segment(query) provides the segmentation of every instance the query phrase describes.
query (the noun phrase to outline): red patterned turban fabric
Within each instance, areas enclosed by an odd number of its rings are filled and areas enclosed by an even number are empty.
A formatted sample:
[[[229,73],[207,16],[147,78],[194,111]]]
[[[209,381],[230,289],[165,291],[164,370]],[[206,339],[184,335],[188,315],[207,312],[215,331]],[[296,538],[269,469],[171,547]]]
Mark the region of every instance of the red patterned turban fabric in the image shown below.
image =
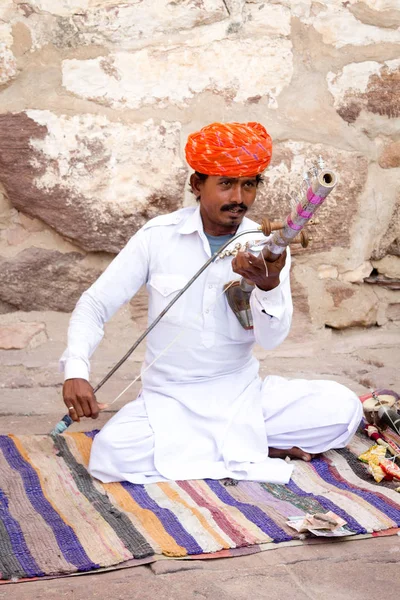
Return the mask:
[[[185,148],[186,161],[196,171],[208,175],[214,175],[234,177],[253,176],[262,172],[270,163],[272,152],[272,140],[266,130],[261,124],[256,122],[242,123],[234,122],[230,123],[213,123],[190,135]]]

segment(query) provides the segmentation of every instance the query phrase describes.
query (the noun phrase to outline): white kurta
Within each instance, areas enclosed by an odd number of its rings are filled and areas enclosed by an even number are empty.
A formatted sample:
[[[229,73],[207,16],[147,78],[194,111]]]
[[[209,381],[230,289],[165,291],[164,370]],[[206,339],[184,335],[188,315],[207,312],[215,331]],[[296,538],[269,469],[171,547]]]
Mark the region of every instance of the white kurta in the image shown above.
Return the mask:
[[[256,288],[250,297],[255,330],[245,331],[230,308],[222,291],[225,284],[240,277],[231,270],[231,257],[213,263],[177,302],[149,335],[142,377],[143,388],[138,399],[128,404],[109,421],[94,441],[90,464],[91,473],[103,481],[129,480],[135,483],[146,483],[168,479],[222,478],[227,477],[285,483],[290,479],[293,467],[284,460],[268,458],[268,447],[288,448],[295,445],[313,453],[345,445],[355,430],[361,417],[360,403],[351,391],[333,382],[291,382],[273,376],[263,382],[258,375],[259,364],[251,352],[256,341],[266,349],[272,349],[281,343],[289,332],[292,314],[292,306],[289,277],[290,252],[280,276],[280,285],[267,293]],[[66,378],[89,378],[89,359],[102,338],[104,323],[146,283],[149,295],[149,323],[153,320],[210,256],[209,244],[204,234],[199,208],[185,208],[170,214],[153,219],[134,236],[102,275],[80,299],[71,319],[68,335],[68,347],[60,362]],[[180,338],[145,372],[146,368],[181,331]],[[245,217],[238,231],[255,229],[258,225]]]

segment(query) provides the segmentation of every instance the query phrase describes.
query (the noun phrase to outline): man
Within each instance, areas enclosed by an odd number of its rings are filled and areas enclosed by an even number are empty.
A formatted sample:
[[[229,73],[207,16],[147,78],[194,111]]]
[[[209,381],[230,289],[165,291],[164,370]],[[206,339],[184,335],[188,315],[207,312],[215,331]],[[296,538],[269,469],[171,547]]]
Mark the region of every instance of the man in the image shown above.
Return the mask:
[[[354,393],[335,382],[291,380],[269,375],[263,382],[258,375],[259,364],[252,354],[254,342],[272,350],[284,340],[290,330],[292,307],[289,278],[290,250],[274,262],[268,263],[246,252],[222,258],[211,264],[169,311],[149,335],[139,397],[125,405],[104,427],[94,440],[89,467],[91,474],[104,482],[126,480],[136,483],[205,478],[230,478],[287,483],[294,467],[283,459],[286,455],[311,460],[314,454],[346,445],[354,433],[361,419],[361,405]],[[190,136],[186,148],[187,161],[194,170],[189,183],[200,205],[157,217],[139,230],[101,276],[80,299],[71,319],[68,337],[68,348],[60,362],[65,371],[64,401],[73,419],[98,416],[99,408],[89,382],[89,358],[102,338],[104,323],[146,283],[149,294],[149,322],[153,320],[204,263],[222,244],[236,233],[257,228],[245,215],[254,202],[261,172],[268,166],[271,156],[271,139],[262,124],[217,124],[209,126]],[[223,286],[240,275],[256,284],[250,298],[254,329],[245,331],[227,302]]]

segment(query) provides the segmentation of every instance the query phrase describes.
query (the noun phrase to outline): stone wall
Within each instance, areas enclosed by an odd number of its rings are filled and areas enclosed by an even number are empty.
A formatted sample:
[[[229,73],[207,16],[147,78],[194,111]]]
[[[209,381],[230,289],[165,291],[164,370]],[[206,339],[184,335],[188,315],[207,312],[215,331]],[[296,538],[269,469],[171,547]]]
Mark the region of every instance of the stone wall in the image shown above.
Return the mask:
[[[182,152],[188,133],[214,120],[260,120],[274,138],[274,155],[252,216],[283,217],[290,207],[290,195],[300,187],[303,170],[320,155],[339,174],[340,184],[321,210],[311,249],[294,251],[293,287],[302,333],[327,326],[337,328],[393,324],[400,319],[400,188],[400,0],[332,0],[324,2],[277,0],[2,0],[0,4],[0,312],[42,310],[71,311],[78,297],[128,239],[149,218],[194,202],[187,190],[188,169]]]

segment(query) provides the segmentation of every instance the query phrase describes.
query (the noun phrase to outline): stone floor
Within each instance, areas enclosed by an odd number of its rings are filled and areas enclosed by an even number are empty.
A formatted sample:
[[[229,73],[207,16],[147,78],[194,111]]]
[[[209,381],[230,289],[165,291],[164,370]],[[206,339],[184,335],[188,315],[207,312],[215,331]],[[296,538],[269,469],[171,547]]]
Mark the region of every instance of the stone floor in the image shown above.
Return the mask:
[[[251,556],[207,561],[162,561],[149,565],[99,574],[0,586],[0,600],[39,600],[43,599],[94,600],[301,600],[398,600],[400,579],[400,538],[396,537],[325,544],[306,548],[302,547],[280,548]]]
[[[319,544],[305,547],[280,548],[248,557],[202,561],[160,561],[151,565],[92,575],[0,586],[0,599],[15,600],[66,598],[72,600],[91,599],[114,600],[199,600],[250,599],[287,600],[365,600],[380,597],[386,600],[397,600],[399,596],[400,574],[400,537],[395,536],[386,538]],[[334,379],[347,385],[359,394],[365,393],[372,387],[382,386],[400,391],[400,331],[397,327],[341,332],[326,330],[312,336],[303,334],[298,326],[288,340],[272,353],[257,349],[262,375],[269,373],[300,377]],[[49,431],[65,412],[61,399],[61,377],[57,369],[58,357],[64,349],[68,316],[57,313],[14,313],[0,316],[0,323],[43,322],[46,327],[46,336],[41,335],[39,344],[20,350],[0,350],[0,433],[40,433]],[[99,381],[130,345],[144,325],[143,317],[133,320],[122,310],[108,327],[105,340],[95,355],[92,372],[93,383]],[[110,402],[138,372],[144,351],[140,348],[98,394],[99,401]],[[101,426],[116,409],[135,396],[139,383],[100,416],[96,423],[85,421],[73,426],[75,430]]]

